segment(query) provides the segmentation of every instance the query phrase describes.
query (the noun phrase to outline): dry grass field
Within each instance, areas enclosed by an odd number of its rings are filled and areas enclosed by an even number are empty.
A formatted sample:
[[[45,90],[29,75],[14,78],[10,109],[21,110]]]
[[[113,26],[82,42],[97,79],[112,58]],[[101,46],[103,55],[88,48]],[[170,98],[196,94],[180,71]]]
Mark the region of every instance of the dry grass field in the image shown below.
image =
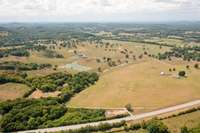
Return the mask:
[[[179,47],[179,46],[183,46],[187,44],[184,40],[173,38],[153,38],[149,39],[146,39],[146,41],[155,42],[162,44],[166,44]]]
[[[57,58],[49,58],[42,56],[43,55],[39,52],[32,52],[29,57],[22,57],[10,56],[2,58],[1,61],[18,61],[26,63],[32,63],[32,62],[41,64],[44,63],[49,63],[53,65],[56,65],[63,64],[67,63],[67,60],[64,58],[59,59]]]
[[[180,129],[182,128],[180,127],[187,126],[189,128],[193,128],[198,126],[200,123],[199,118],[200,120],[200,111],[196,111],[198,112],[195,112],[183,115],[177,117],[171,118],[164,120],[163,119],[164,124],[168,126],[169,130],[173,133],[181,133]],[[126,132],[122,130],[124,129],[119,128],[117,129],[113,129],[113,133],[148,133],[148,131],[141,129],[136,131],[132,131]]]
[[[199,125],[200,123],[200,111],[196,111],[198,112],[195,112],[187,114],[172,118],[164,120],[163,121],[168,127],[169,128],[171,132],[176,133],[180,133],[180,128],[184,126],[186,126],[190,128],[193,128]]]
[[[151,58],[144,54],[145,50],[149,54],[157,55],[158,53],[162,53],[169,50],[169,47],[162,47],[155,45],[146,45],[142,43],[128,42],[109,40],[105,41],[103,46],[98,46],[94,43],[90,44],[87,42],[83,42],[76,48],[64,48],[59,46],[55,46],[55,51],[65,57],[63,58],[48,58],[44,56],[42,52],[31,52],[30,57],[18,57],[12,56],[1,58],[0,61],[18,61],[26,63],[30,63],[32,62],[41,64],[44,63],[50,63],[54,66],[57,65],[58,67],[56,70],[50,69],[46,69],[30,71],[26,71],[29,77],[48,75],[49,74],[61,71],[65,71],[73,73],[77,71],[59,67],[70,63],[76,62],[81,65],[92,68],[92,71],[97,71],[97,67],[101,67],[103,71],[108,70],[104,73],[102,73],[100,79],[96,85],[89,88],[82,92],[71,100],[69,104],[73,106],[79,106],[83,107],[87,106],[96,107],[122,107],[129,103],[133,105],[137,112],[144,112],[176,104],[195,99],[200,98],[200,89],[199,80],[200,70],[195,70],[193,67],[194,62],[184,62],[179,60],[171,61],[159,61]],[[118,60],[120,60],[122,64],[126,64],[125,66],[117,67],[109,67],[107,62],[102,58],[110,58],[119,65]],[[180,79],[175,78],[175,76],[179,70],[186,70],[188,77]],[[75,50],[80,54],[87,56],[87,58],[79,58],[74,53]],[[127,58],[120,52],[125,50],[126,48],[130,58]],[[187,64],[191,65],[191,69],[187,70],[185,69]],[[178,70],[174,72],[169,72],[169,68]],[[166,72],[165,76],[160,75],[161,72]],[[6,85],[1,85],[1,89],[5,89]],[[143,54],[143,58],[139,59],[140,54]],[[136,60],[132,59],[133,54],[136,58]],[[109,46],[105,46],[105,44],[109,42]],[[97,58],[101,60],[101,62],[97,62]],[[177,43],[181,43],[179,40]]]
[[[150,59],[147,61],[119,68],[113,70],[103,74],[100,79],[96,84],[85,90],[71,99],[69,105],[73,106],[88,107],[123,107],[129,103],[134,107],[136,112],[140,112],[148,111],[173,105],[200,98],[200,80],[199,76],[200,74],[200,70],[197,70],[191,67],[189,71],[188,69],[187,71],[185,65],[178,65],[170,64],[166,62]],[[183,78],[177,79],[175,76],[179,70],[186,70],[188,78]],[[176,68],[176,72],[169,72],[169,68]],[[161,72],[165,72],[164,76],[159,75]]]
[[[25,92],[27,92],[30,88],[25,85],[21,84],[13,83],[8,83],[0,85],[0,101],[10,100],[18,98],[21,98]]]
[[[31,53],[29,57],[21,57],[11,56],[5,57],[0,59],[0,61],[18,61],[26,63],[38,63],[40,64],[45,63],[49,63],[53,65],[53,66],[56,65],[60,68],[59,66],[62,66],[71,63],[76,62],[81,65],[88,67],[91,67],[93,71],[96,71],[100,66],[102,70],[109,69],[108,63],[103,60],[103,58],[111,58],[113,62],[114,60],[118,66],[119,64],[119,59],[122,64],[127,62],[131,63],[135,63],[139,60],[141,60],[137,58],[146,51],[148,54],[152,54],[157,55],[158,53],[162,53],[169,50],[169,48],[168,47],[164,47],[160,48],[159,46],[153,45],[146,45],[142,43],[128,42],[117,41],[109,40],[111,41],[105,41],[103,46],[98,46],[98,48],[96,43],[91,44],[87,42],[83,42],[78,45],[77,48],[69,48],[65,47],[65,48],[58,45],[56,46],[55,44],[55,49],[54,49],[57,53],[61,54],[65,57],[63,58],[49,58],[45,57],[43,52],[35,52],[37,51],[31,52]],[[75,51],[79,54],[83,54],[88,58],[81,58],[74,54],[74,50]],[[69,69],[68,69],[58,69],[58,71],[73,71]],[[52,72],[49,70],[45,70],[43,71],[45,72],[41,71],[38,73],[45,73]],[[125,50],[125,49],[129,51],[125,54],[120,53]],[[101,59],[101,62],[97,63],[97,59]],[[109,42],[109,46],[106,47],[105,44],[107,43]],[[129,57],[129,58],[124,57],[128,53]],[[133,60],[133,56],[135,56],[136,60]]]

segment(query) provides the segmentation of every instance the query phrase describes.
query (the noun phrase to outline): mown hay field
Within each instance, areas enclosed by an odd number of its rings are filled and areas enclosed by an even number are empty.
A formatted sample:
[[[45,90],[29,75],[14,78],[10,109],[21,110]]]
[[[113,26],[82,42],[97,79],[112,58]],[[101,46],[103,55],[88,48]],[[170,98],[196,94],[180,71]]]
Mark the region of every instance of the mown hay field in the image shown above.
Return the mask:
[[[5,84],[0,85],[0,101],[10,100],[18,98],[22,98],[25,93],[31,89],[27,86],[22,84],[14,83],[7,83]]]
[[[96,85],[90,87],[74,97],[73,97],[69,103],[69,105],[73,106],[84,107],[123,107],[127,104],[130,103],[136,110],[139,109],[139,112],[143,112],[174,105],[188,101],[194,100],[200,98],[200,77],[200,70],[196,69],[191,66],[191,68],[187,70],[185,65],[170,64],[165,61],[159,61],[154,59],[150,59],[144,62],[114,69],[102,75]],[[184,78],[177,78],[177,73],[181,70],[185,70],[188,77]],[[169,72],[170,67],[171,69],[175,68],[176,71]],[[165,73],[165,75],[160,75],[161,71]]]

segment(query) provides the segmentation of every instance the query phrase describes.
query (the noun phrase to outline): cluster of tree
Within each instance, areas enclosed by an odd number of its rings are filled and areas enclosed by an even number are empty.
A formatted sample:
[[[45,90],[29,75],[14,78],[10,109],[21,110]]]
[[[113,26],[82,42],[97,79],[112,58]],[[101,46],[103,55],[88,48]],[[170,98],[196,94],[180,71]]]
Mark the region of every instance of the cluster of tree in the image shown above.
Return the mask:
[[[0,65],[0,70],[20,70],[24,71],[31,70],[36,70],[41,69],[53,67],[52,66],[51,64],[44,64],[28,63],[24,63],[17,61],[4,61],[6,62],[1,62]]]
[[[96,60],[97,63],[108,63],[106,64],[110,67],[114,67],[118,65],[122,64],[122,62],[128,63],[130,59],[131,60],[136,60],[136,56],[132,53],[134,52],[129,50],[125,48],[124,49],[120,51],[120,53],[123,57],[124,55],[124,60],[121,59],[115,60],[114,59],[110,57],[105,57],[105,55],[102,59],[98,58]],[[112,44],[108,42],[104,43],[103,42],[99,42],[97,41],[95,45],[96,48],[106,48],[103,50],[108,51],[117,52],[117,48],[113,48],[116,47],[120,46],[120,44],[114,44],[114,43]],[[143,55],[142,55],[137,58],[140,58],[141,59]]]
[[[31,45],[26,45],[22,47],[18,48],[12,48],[8,49],[0,50],[0,58],[6,57],[9,56],[9,55],[22,57],[23,56],[27,57],[31,55],[30,54],[29,50],[38,51],[47,49],[46,48],[46,46],[36,45],[29,44]]]
[[[164,54],[159,53],[158,55],[158,59],[162,60],[163,59],[167,59],[171,60],[172,57],[181,58],[184,60],[190,61],[191,60],[196,61],[200,61],[200,47],[194,46],[196,47],[175,47],[171,49],[171,51],[163,53]]]
[[[61,54],[59,54],[55,51],[49,50],[45,50],[44,52],[44,56],[48,58],[63,58],[65,57]]]
[[[74,94],[79,92],[93,84],[97,81],[98,81],[99,77],[97,73],[80,72],[76,74],[73,75],[60,72],[51,74],[46,76],[35,77],[27,78],[27,74],[23,72],[6,72],[1,74],[0,75],[0,84],[11,82],[16,83],[21,83],[25,84],[31,88],[29,92],[25,94],[25,97],[29,95],[30,93],[36,89],[39,89],[43,91],[44,92],[50,92],[58,90],[61,90],[62,92],[62,98],[66,100],[69,100]]]
[[[69,125],[82,124],[80,123],[94,122],[99,121],[106,120],[105,114],[105,110],[99,109],[89,109],[73,108],[68,108],[66,113],[64,114],[66,115],[64,115],[58,119],[52,120],[53,121],[48,121],[44,124],[46,128],[47,127],[53,127]]]
[[[97,73],[96,73],[80,72],[74,75],[68,80],[69,88],[73,90],[73,91],[77,93],[90,86],[91,85],[93,85],[97,80],[98,82],[99,77]]]
[[[30,83],[31,87],[32,88],[36,88],[41,90],[45,92],[54,91],[60,89],[62,89],[63,85],[65,84],[69,85],[67,87],[68,92],[70,90],[72,94],[75,93],[77,93],[81,91],[87,87],[93,84],[97,81],[99,77],[96,73],[80,72],[76,74],[72,75],[71,74],[67,74],[60,72],[59,73],[55,73],[42,77],[37,77],[29,78],[26,80]]]
[[[0,58],[6,57],[10,55],[15,56],[19,56],[19,57],[23,56],[27,56],[26,57],[30,55],[30,54],[26,49],[18,48],[12,48],[14,49],[10,49],[2,50],[0,52]]]
[[[76,124],[87,122],[97,121],[105,119],[105,111],[103,110],[78,109],[74,109],[68,108],[64,105],[62,100],[58,98],[47,98],[45,99],[19,99],[12,101],[8,101],[0,103],[0,113],[2,116],[0,124],[0,128],[2,132],[7,132],[23,130],[27,130],[40,128],[51,127],[61,126],[65,125]]]
[[[11,72],[3,72],[5,73],[1,73],[0,76],[0,84],[9,83],[7,82],[20,83],[25,83],[26,82],[25,79],[27,75],[26,73],[21,72],[17,73]]]
[[[57,90],[59,87],[63,87],[61,86],[66,83],[68,79],[72,77],[72,75],[71,74],[67,74],[59,72],[60,73],[55,73],[45,76],[38,77],[28,78],[26,79],[31,87],[31,88],[38,89],[42,90],[44,92],[48,92]]]
[[[13,101],[3,102],[0,104],[0,111],[3,116],[0,123],[1,130],[4,132],[33,129],[38,127],[42,125],[44,123],[49,120],[53,120],[58,118],[64,115],[67,110],[63,105],[61,105],[57,99],[49,99],[47,100],[43,99],[37,100],[29,99],[31,100],[25,99],[21,100],[17,100]]]
[[[35,51],[39,51],[37,52],[42,51],[43,51],[47,49],[47,47],[43,45],[39,45],[29,44],[27,45],[26,46],[25,44],[24,49]]]
[[[97,73],[96,73],[80,72],[76,74],[71,76],[67,82],[68,86],[62,89],[62,95],[63,99],[67,100],[66,101],[70,99],[75,93],[79,93],[81,91],[85,89],[91,85],[93,85],[97,80],[98,82],[99,77]]]

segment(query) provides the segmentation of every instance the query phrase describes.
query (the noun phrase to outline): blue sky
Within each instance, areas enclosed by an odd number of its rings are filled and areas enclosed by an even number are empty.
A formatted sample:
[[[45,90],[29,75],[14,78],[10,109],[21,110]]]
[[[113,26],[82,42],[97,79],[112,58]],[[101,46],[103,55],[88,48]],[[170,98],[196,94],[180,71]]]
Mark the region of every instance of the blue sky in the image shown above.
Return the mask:
[[[200,21],[200,0],[0,0],[0,22],[147,22],[170,21]]]

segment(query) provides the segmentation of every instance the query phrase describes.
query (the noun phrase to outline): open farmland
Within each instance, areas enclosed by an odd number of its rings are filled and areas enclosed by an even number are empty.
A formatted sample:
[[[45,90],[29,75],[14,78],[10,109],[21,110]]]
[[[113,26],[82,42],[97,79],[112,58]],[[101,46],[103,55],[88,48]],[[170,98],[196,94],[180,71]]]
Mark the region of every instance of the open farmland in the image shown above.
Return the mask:
[[[99,107],[123,107],[129,103],[134,107],[137,113],[137,106],[139,109],[138,111],[148,111],[184,102],[200,98],[200,81],[199,77],[200,71],[193,68],[187,71],[189,77],[185,78],[178,79],[173,75],[176,75],[178,70],[186,70],[185,65],[174,65],[161,61],[150,59],[144,62],[120,68],[115,69],[102,75],[102,76],[98,83],[95,85],[75,96],[69,103],[70,105],[84,107],[84,106]],[[176,71],[172,72],[169,72],[169,68],[176,68]],[[167,74],[165,76],[160,75],[160,72],[164,72]]]
[[[197,127],[200,123],[199,121],[200,117],[200,111],[195,112],[191,113],[176,117],[164,120],[163,121],[169,128],[173,133],[180,133],[180,128],[184,126],[186,126],[190,128],[192,128]]]
[[[21,84],[11,83],[6,83],[8,84],[4,84],[0,85],[0,101],[11,100],[18,98],[22,98],[25,93],[31,89],[25,85]]]
[[[195,101],[200,102],[200,41],[199,37],[200,33],[199,23],[179,24],[156,24],[102,23],[98,24],[94,23],[61,24],[57,23],[41,24],[40,23],[30,24],[26,23],[6,24],[0,24],[0,30],[9,34],[0,37],[0,132],[6,132],[25,131],[33,129],[40,132],[47,131],[59,131],[62,129],[66,130],[72,128],[77,129],[77,132],[84,133],[82,132],[100,131],[104,132],[113,131],[120,132],[124,130],[135,130],[136,133],[152,133],[148,127],[155,128],[163,128],[164,133],[170,133],[166,131],[168,126],[171,132],[179,133],[181,127],[185,125],[189,128],[196,127],[199,122],[199,109],[193,108],[198,106]],[[146,128],[140,129],[144,125],[136,123],[143,120],[147,121]],[[174,115],[182,110],[192,109],[180,115]],[[84,125],[96,126],[93,122],[97,123],[96,127],[86,127],[84,130]],[[154,116],[164,118],[150,120]],[[180,124],[176,124],[179,120]],[[182,104],[181,109],[179,104]]]
[[[81,71],[78,69],[70,69],[70,67],[65,67],[71,64],[83,65],[81,66],[84,68],[88,68],[88,70],[95,71],[99,68],[101,68],[101,72],[102,71],[109,69],[113,66],[116,66],[121,64],[134,63],[149,58],[148,55],[156,55],[159,53],[163,53],[170,50],[170,48],[168,47],[162,47],[155,45],[145,45],[145,43],[128,42],[118,41],[104,41],[101,44],[93,42],[92,43],[86,42],[81,42],[77,44],[76,48],[73,48],[63,47],[59,45],[51,44],[43,44],[43,45],[48,47],[49,49],[49,45],[55,47],[54,51],[59,54],[63,55],[63,58],[50,58],[45,56],[45,51],[30,51],[30,56],[26,57],[22,57],[10,56],[2,58],[0,58],[0,61],[19,61],[25,63],[32,63],[32,62],[40,64],[45,63],[49,63],[53,66],[55,66],[58,68],[57,71],[67,71],[74,72]],[[35,71],[30,71],[29,74],[31,75],[36,73],[40,74],[44,73],[51,73],[51,69],[43,69],[45,70]]]
[[[200,111],[195,112],[191,113],[190,113],[183,115],[172,118],[167,119],[163,120],[162,120],[164,124],[166,124],[171,132],[176,133],[181,133],[181,129],[183,126],[187,126],[189,128],[194,128],[199,126],[200,122],[199,123],[200,115]],[[113,132],[114,133],[147,133],[149,132],[143,129],[141,129],[134,131],[129,131],[127,132],[122,129],[124,128],[117,128],[112,130]]]

